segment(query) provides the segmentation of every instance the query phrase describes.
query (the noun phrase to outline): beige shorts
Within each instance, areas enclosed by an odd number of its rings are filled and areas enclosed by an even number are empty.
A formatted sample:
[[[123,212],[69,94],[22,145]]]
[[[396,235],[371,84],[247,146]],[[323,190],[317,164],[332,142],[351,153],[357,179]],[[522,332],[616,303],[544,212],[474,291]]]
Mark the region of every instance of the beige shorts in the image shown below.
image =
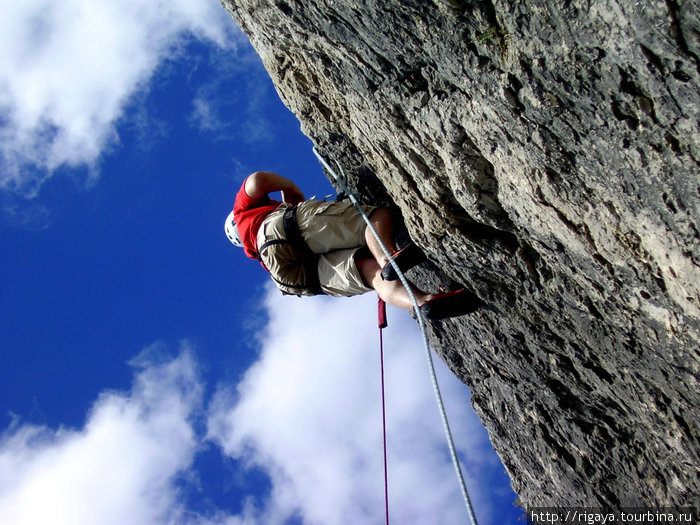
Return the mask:
[[[310,249],[320,256],[318,263],[318,273],[322,291],[330,296],[350,296],[362,294],[371,290],[363,282],[355,261],[356,253],[366,246],[364,233],[366,225],[363,218],[350,202],[327,202],[311,200],[299,204],[297,210],[297,223],[302,234]],[[302,295],[314,295],[306,288],[307,278],[304,266],[288,242],[269,245],[261,255],[261,260],[269,271],[274,282],[283,293]],[[257,240],[259,248],[269,241],[285,239],[283,220],[284,211],[289,205],[283,204],[266,218],[259,230]],[[370,216],[376,207],[364,206],[365,212]]]

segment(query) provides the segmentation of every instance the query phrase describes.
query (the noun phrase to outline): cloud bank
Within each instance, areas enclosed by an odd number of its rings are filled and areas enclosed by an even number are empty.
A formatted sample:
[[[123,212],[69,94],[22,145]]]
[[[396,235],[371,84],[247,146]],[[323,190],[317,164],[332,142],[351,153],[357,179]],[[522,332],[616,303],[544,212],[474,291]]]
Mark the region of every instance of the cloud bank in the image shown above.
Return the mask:
[[[221,389],[210,406],[209,435],[231,456],[268,471],[272,482],[272,496],[259,507],[257,518],[263,523],[280,523],[299,515],[304,523],[344,524],[384,522],[384,500],[378,336],[376,324],[376,297],[371,294],[350,300],[325,298],[303,299],[281,297],[274,290],[265,302],[270,321],[261,336],[261,356],[236,389]],[[385,367],[386,375],[390,515],[393,522],[414,524],[461,523],[467,516],[453,467],[446,449],[445,439],[427,370],[426,359],[417,326],[407,314],[393,310],[386,336]],[[488,495],[473,477],[497,466],[484,454],[489,448],[485,432],[468,408],[467,389],[441,366],[440,382],[452,422],[456,443],[469,459],[465,474],[476,506],[484,508]]]
[[[94,172],[99,158],[104,150],[118,141],[115,125],[131,95],[146,86],[158,64],[188,38],[204,39],[222,46],[233,46],[235,39],[240,37],[229,16],[216,0],[175,0],[167,2],[155,2],[148,0],[66,0],[60,3],[44,0],[5,3],[0,21],[0,187],[31,195],[51,173],[60,167],[89,166]]]
[[[176,478],[190,467],[199,442],[192,425],[193,415],[201,409],[202,393],[192,356],[185,350],[177,359],[164,363],[149,362],[147,353],[135,362],[139,369],[131,392],[108,392],[101,395],[91,410],[87,423],[82,430],[59,429],[53,430],[40,426],[15,424],[5,431],[0,440],[0,514],[3,522],[17,525],[49,523],[57,525],[121,524],[150,525],[161,523],[184,523],[185,513],[178,502]]]
[[[234,525],[268,523],[374,524],[384,522],[384,500],[378,335],[375,316],[376,299],[372,294],[350,300],[318,298],[299,300],[270,291],[265,300],[268,323],[258,331],[260,354],[238,385],[221,384],[212,399],[208,399],[193,354],[185,344],[176,358],[154,358],[163,351],[157,344],[134,360],[135,378],[130,392],[105,391],[92,406],[83,429],[50,428],[15,422],[0,435],[0,515],[6,524],[23,525],[50,523],[58,525],[135,524]],[[393,523],[429,524],[465,522],[466,513],[446,446],[416,325],[409,317],[391,309],[385,338],[390,516]],[[487,510],[503,506],[503,498],[494,506],[490,487],[481,481],[501,466],[489,451],[485,432],[468,408],[466,388],[441,366],[440,381],[457,446],[464,458],[465,477],[481,524],[502,523]],[[241,480],[249,467],[269,476],[269,492],[239,486],[226,502],[204,516],[187,507],[192,498],[209,498],[197,489],[196,455],[214,443],[240,467]],[[232,508],[244,509],[235,515]]]

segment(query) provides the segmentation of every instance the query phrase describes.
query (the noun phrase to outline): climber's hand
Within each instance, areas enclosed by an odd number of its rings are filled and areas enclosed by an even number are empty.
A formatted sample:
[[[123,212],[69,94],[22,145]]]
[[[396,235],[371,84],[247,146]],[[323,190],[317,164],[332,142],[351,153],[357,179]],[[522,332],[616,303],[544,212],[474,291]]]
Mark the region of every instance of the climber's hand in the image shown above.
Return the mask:
[[[293,187],[285,189],[281,191],[282,196],[282,200],[286,203],[294,205],[304,201],[305,197],[302,191],[294,184]]]

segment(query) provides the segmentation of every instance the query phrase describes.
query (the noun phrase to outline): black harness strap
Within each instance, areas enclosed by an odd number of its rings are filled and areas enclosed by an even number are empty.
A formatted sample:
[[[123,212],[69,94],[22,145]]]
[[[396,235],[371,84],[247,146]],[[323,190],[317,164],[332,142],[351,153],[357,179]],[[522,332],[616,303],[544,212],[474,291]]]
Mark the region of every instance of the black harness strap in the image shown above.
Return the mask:
[[[297,204],[285,210],[283,218],[283,226],[287,239],[296,253],[303,263],[307,280],[306,288],[313,293],[319,295],[324,294],[321,288],[318,272],[318,263],[320,256],[312,251],[304,239],[298,226],[297,219]]]
[[[304,267],[307,282],[300,285],[285,283],[278,280],[271,276],[276,283],[290,289],[305,290],[315,295],[323,295],[324,293],[321,288],[318,272],[318,263],[320,256],[312,252],[302,235],[297,223],[296,216],[297,207],[296,205],[285,210],[283,217],[283,226],[286,238],[284,239],[274,239],[264,242],[258,249],[258,258],[265,267],[261,255],[269,246],[280,244],[290,244],[293,250]]]
[[[290,242],[286,239],[274,239],[272,240],[266,241],[263,245],[258,248],[258,259],[260,259],[260,254],[267,248],[272,245],[281,244],[287,244]]]

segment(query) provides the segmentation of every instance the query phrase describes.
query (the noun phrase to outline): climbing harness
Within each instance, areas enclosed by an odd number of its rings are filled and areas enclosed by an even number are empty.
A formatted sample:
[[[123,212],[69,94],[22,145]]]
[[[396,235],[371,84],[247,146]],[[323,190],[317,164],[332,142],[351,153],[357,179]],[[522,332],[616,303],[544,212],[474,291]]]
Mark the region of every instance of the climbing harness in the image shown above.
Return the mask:
[[[321,287],[318,272],[319,255],[314,253],[309,247],[302,235],[297,222],[297,204],[285,209],[282,219],[285,238],[267,240],[258,249],[258,259],[269,273],[262,259],[262,255],[269,247],[280,244],[289,244],[296,255],[297,259],[302,262],[304,269],[305,281],[302,285],[283,282],[271,275],[272,280],[281,288],[283,294],[292,295],[325,295]]]
[[[305,268],[307,279],[306,287],[313,293],[317,295],[323,294],[319,280],[318,267],[319,255],[314,253],[303,238],[297,222],[297,204],[286,209],[283,216],[283,226],[287,239],[294,250],[303,262]]]
[[[432,384],[443,425],[449,450],[456,473],[466,508],[472,525],[477,525],[473,509],[454,444],[436,374],[427,335],[426,326],[417,301],[405,276],[399,267],[393,259],[391,254],[386,246],[380,238],[376,230],[354,194],[349,190],[345,181],[345,175],[340,164],[335,161],[342,175],[342,178],[333,170],[314,146],[312,151],[326,170],[332,175],[344,193],[348,195],[350,200],[359,212],[387,258],[394,268],[402,284],[410,297],[423,339]],[[387,516],[388,514],[388,502],[387,504]]]

